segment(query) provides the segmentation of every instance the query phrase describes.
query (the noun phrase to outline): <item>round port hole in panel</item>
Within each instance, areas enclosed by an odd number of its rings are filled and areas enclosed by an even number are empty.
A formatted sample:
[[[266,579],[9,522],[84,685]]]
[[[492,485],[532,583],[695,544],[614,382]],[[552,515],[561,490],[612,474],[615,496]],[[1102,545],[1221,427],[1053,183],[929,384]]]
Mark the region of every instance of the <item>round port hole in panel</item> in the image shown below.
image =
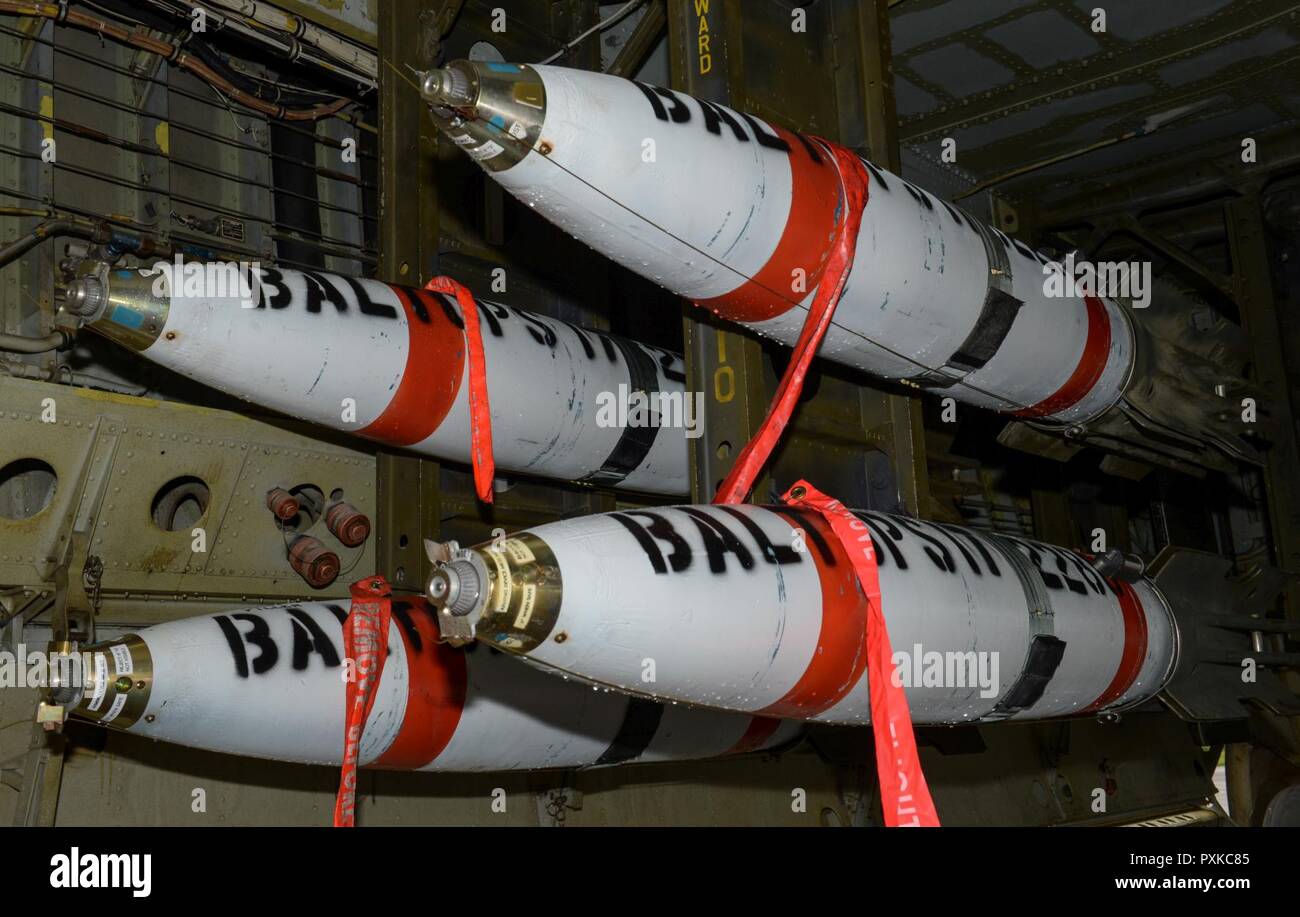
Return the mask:
[[[51,465],[37,458],[21,458],[4,465],[0,470],[0,517],[11,520],[20,521],[32,518],[47,508],[52,501],[57,487],[57,475]]]
[[[173,478],[158,490],[151,503],[151,516],[154,523],[161,530],[170,532],[187,531],[201,521],[207,511],[211,499],[210,489],[202,479],[192,475]]]

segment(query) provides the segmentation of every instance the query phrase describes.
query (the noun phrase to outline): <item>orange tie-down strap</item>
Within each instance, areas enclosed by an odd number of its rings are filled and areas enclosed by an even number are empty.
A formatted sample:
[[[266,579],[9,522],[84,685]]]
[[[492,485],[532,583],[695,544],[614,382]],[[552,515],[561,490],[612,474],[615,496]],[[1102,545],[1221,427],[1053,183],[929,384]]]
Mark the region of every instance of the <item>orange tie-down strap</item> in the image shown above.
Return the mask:
[[[739,455],[713,500],[714,504],[734,504],[744,502],[785,429],[801,394],[809,367],[828,329],[852,268],[860,226],[868,197],[869,177],[860,159],[850,151],[838,146],[826,144],[834,154],[844,192],[845,218],[835,239],[814,298],[775,397],[761,426]]]
[[[787,502],[816,509],[827,521],[854,564],[855,573],[868,602],[866,630],[867,671],[878,773],[885,821],[888,826],[939,826],[939,820],[919,762],[909,709],[902,685],[894,683],[892,652],[881,607],[880,586],[873,544],[865,525],[840,504],[801,480],[783,497]],[[801,394],[809,366],[828,329],[853,265],[859,230],[869,195],[869,175],[858,156],[840,147],[826,145],[834,154],[844,191],[845,217],[778,391],[759,430],[742,451],[712,501],[716,504],[743,503],[785,430]]]
[[[345,736],[341,778],[335,806],[334,823],[335,827],[354,827],[356,776],[361,739],[376,697],[376,689],[386,661],[389,623],[391,614],[389,585],[382,576],[373,576],[353,584],[351,610],[344,626],[344,638],[347,661],[351,667],[345,693]],[[493,503],[493,481],[495,474],[490,410],[480,320],[475,299],[468,289],[451,277],[439,276],[430,280],[425,288],[431,292],[454,295],[463,316],[468,358],[472,466],[477,496],[482,502]]]
[[[919,760],[909,708],[903,687],[894,677],[893,654],[882,609],[880,585],[874,545],[866,525],[836,500],[825,495],[802,479],[783,495],[783,500],[792,505],[811,508],[824,517],[849,557],[868,604],[865,632],[868,684],[877,768],[885,823],[890,827],[938,827],[940,823]]]
[[[377,688],[386,661],[391,610],[389,585],[383,577],[376,575],[354,583],[351,588],[351,609],[344,625],[344,636],[346,675],[345,728],[341,776],[334,814],[334,827],[353,827],[355,823],[355,807],[357,768],[362,736],[377,695]]]
[[[495,473],[491,419],[481,327],[476,301],[469,290],[450,276],[438,276],[427,282],[425,289],[437,293],[454,295],[462,312],[468,357],[469,388],[468,392],[471,429],[471,451],[473,474],[477,496],[484,503],[493,503],[493,481]]]

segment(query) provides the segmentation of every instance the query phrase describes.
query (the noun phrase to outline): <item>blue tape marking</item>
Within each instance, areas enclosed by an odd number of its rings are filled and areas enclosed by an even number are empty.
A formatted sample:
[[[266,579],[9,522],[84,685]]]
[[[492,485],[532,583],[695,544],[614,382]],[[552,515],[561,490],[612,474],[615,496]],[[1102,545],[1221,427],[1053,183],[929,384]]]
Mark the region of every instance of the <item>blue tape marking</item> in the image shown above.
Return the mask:
[[[137,330],[142,327],[145,317],[141,314],[123,306],[115,306],[109,317],[111,321],[125,327]]]

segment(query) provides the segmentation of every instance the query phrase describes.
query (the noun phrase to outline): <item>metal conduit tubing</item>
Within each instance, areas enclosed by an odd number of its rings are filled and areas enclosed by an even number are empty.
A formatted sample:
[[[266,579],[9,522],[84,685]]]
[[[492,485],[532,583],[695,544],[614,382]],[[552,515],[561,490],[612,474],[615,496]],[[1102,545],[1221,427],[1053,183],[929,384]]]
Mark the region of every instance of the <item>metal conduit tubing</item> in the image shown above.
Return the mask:
[[[28,233],[0,249],[0,268],[7,265],[46,240],[59,235],[71,235],[83,238],[95,238],[94,227],[78,221],[64,218],[50,220],[37,226]]]
[[[251,143],[242,143],[205,129],[186,124],[182,121],[173,121],[168,118],[146,115],[148,119],[168,125],[168,130],[177,130],[232,147],[245,151],[259,153],[272,159],[290,159],[280,153],[276,153]],[[129,106],[74,87],[50,83],[56,88],[82,99],[103,105],[121,112],[138,116],[141,112]],[[289,160],[297,165],[301,165],[305,168],[314,169],[321,177],[349,183],[371,190],[375,189],[373,183],[341,173],[337,173],[305,160]],[[40,117],[29,109],[17,109],[35,119]],[[321,145],[333,148],[342,148],[342,142],[335,147],[333,143],[326,143]],[[0,63],[0,73],[9,69]],[[156,152],[152,155],[160,155]]]
[[[218,260],[259,260],[264,254],[248,248],[225,245],[221,248],[212,252],[219,256]],[[173,232],[169,236],[174,246],[186,245],[195,248],[206,248],[211,250],[212,246],[205,240],[179,233]]]
[[[56,350],[66,345],[70,340],[69,336],[63,332],[57,331],[43,337],[37,338],[31,338],[20,335],[0,333],[0,352],[7,352],[25,354],[39,354]]]
[[[300,38],[324,53],[377,78],[378,74],[378,57],[367,48],[327,31],[300,17],[296,17],[268,5],[240,0],[208,0],[211,4],[220,7],[241,18]],[[187,0],[181,0],[189,6],[207,5]],[[374,74],[369,73],[369,68],[374,68]]]
[[[0,216],[25,217],[37,217],[47,219],[56,219],[60,216],[51,209],[24,208],[0,206]]]
[[[296,241],[319,249],[329,256],[347,260],[353,260],[368,266],[378,264],[378,258],[361,252],[337,249],[317,244],[308,240],[294,239]],[[251,260],[261,259],[265,254],[245,248],[233,248],[228,246],[214,253],[222,256],[231,255],[244,256]],[[185,243],[197,248],[211,248],[205,240],[172,232],[169,237],[173,244]],[[294,266],[301,269],[314,270],[310,265],[301,265],[277,256],[274,262],[278,265]],[[268,231],[268,237],[278,239],[279,234]]]
[[[257,99],[270,104],[285,106],[296,106],[314,104],[321,98],[343,98],[354,104],[359,104],[353,96],[335,92],[302,92],[287,85],[283,87],[273,78],[260,78],[237,68],[209,42],[188,42],[187,47],[198,59],[229,84]]]
[[[67,84],[51,80],[43,75],[7,68],[13,74],[51,85],[65,92],[103,105],[122,112],[138,116],[142,114],[139,109]],[[182,129],[240,149],[271,155],[264,148],[165,117],[143,113],[145,117],[168,123],[172,129]],[[231,111],[235,114],[250,118],[259,119],[262,115],[235,103],[228,108],[223,102],[159,82],[163,89],[221,113]],[[292,123],[284,122],[285,129],[313,137],[319,145],[336,150],[343,150],[343,141],[305,130]],[[346,121],[374,134],[375,130],[371,125],[344,116],[334,116],[338,120]],[[358,155],[377,160],[377,154],[357,150]],[[121,68],[110,67],[105,69],[131,76]],[[89,63],[97,63],[91,58],[81,58]],[[68,53],[59,49],[58,53]]]
[[[59,210],[107,223],[154,235],[162,245],[168,245],[173,249],[182,244],[196,248],[210,250],[220,258],[231,256],[245,256],[251,259],[260,259],[266,254],[247,248],[231,246],[223,241],[219,247],[208,240],[173,232],[167,233],[165,239],[159,232],[158,227],[116,217],[103,216],[97,213],[55,201],[53,205]],[[330,256],[348,260],[354,260],[367,265],[379,264],[377,256],[358,250],[339,249],[323,245],[310,240],[294,239],[292,240],[319,249]],[[47,204],[44,199],[0,185],[0,195]],[[266,235],[276,240],[282,235],[269,230]],[[277,258],[277,263],[288,263],[283,259]],[[310,265],[301,265],[310,270]]]
[[[333,102],[304,109],[291,109],[267,103],[250,95],[232,84],[205,63],[178,45],[141,33],[90,15],[79,9],[42,2],[18,2],[14,0],[0,0],[0,12],[16,15],[39,16],[92,31],[126,45],[155,54],[198,76],[249,108],[280,120],[315,120],[337,113],[350,102],[346,99],[337,99]]]
[[[88,91],[82,88],[58,81],[43,75],[0,64],[0,71],[46,84],[74,96],[98,103],[110,109],[167,123],[171,129],[183,129],[200,136],[237,148],[269,155],[263,148],[161,116],[150,115],[136,107]],[[125,69],[52,45],[56,54],[63,54],[113,73],[144,82],[151,82],[164,90],[183,97],[205,107],[224,113],[233,110],[234,114],[259,119],[261,115],[233,102],[227,109],[227,99],[216,100],[209,95],[199,95],[156,79],[138,76]],[[320,144],[336,149],[342,149],[342,142],[287,124],[287,128],[316,137]],[[0,33],[17,36],[22,34],[0,26]],[[361,124],[368,130],[370,125]]]
[[[230,145],[246,150],[260,153],[272,160],[282,160],[307,168],[313,168],[319,176],[331,180],[349,184],[370,191],[376,190],[376,185],[358,177],[349,176],[345,173],[338,173],[312,163],[298,160],[250,145],[232,143]],[[178,130],[201,137],[216,139],[221,137],[206,131],[175,122],[168,122],[172,131]]]
[[[299,196],[289,191],[281,191],[273,185],[250,178],[241,177],[200,164],[169,155],[154,147],[116,137],[105,132],[83,126],[70,121],[40,114],[34,111],[0,102],[0,112],[24,116],[46,123],[85,139],[144,155],[160,158],[177,167],[186,168],[223,179],[273,192]],[[360,211],[322,201],[315,197],[307,197],[303,199],[316,203],[321,207],[333,211],[363,218],[364,214]],[[338,178],[324,173],[318,167],[313,171],[319,176],[343,182],[346,177]],[[301,162],[304,168],[312,168]],[[0,64],[0,73],[5,69]]]
[[[322,167],[308,161],[293,159],[260,147],[231,140],[213,132],[164,118],[152,118],[167,124],[170,131],[179,131],[215,141],[239,149],[264,155],[272,159],[283,159],[305,168],[314,169],[318,175],[329,180],[350,184],[374,191],[375,185],[359,178]],[[70,94],[128,114],[139,116],[139,111],[128,106],[73,87],[57,83],[49,83],[54,87]],[[30,109],[0,103],[0,109],[9,108],[12,113],[55,124],[59,123],[51,116],[44,116]],[[19,72],[0,64],[0,71],[39,80],[36,76]],[[165,156],[160,150],[138,145],[141,152],[157,156]],[[85,127],[81,128],[108,137],[105,132]],[[167,156],[171,161],[181,163],[186,161]],[[122,139],[121,143],[133,143]],[[79,127],[73,122],[64,122]]]
[[[310,272],[318,272],[322,270],[319,266],[298,262],[289,258],[277,257],[276,264],[296,270]],[[378,259],[368,259],[347,255],[331,255],[342,260],[352,260],[362,264],[363,268],[373,267],[378,264]],[[327,267],[325,271],[331,271]]]
[[[68,219],[61,217],[42,226],[0,250],[0,268],[43,241],[56,235],[76,235],[80,238],[99,238],[95,232],[96,226],[87,220]],[[321,245],[308,239],[293,238],[300,245],[316,248],[330,257],[365,264],[378,264],[378,259],[358,251],[350,251]],[[161,248],[175,248],[179,242],[197,247],[209,247],[206,240],[173,233],[165,243],[156,233],[147,232]],[[0,207],[0,216],[48,216],[50,211],[7,212],[17,208]],[[247,248],[226,248],[219,254],[244,255],[260,259],[260,253]],[[315,271],[316,266],[278,257],[277,264],[294,265],[305,271]],[[122,221],[113,221],[134,229],[140,225]],[[283,234],[268,233],[269,237],[278,240]],[[0,350],[17,350],[12,347],[0,346]],[[86,232],[72,232],[72,228],[82,228]],[[1,186],[0,194],[9,194]]]
[[[24,40],[44,44],[55,52],[140,82],[147,82],[209,108],[225,111],[227,106],[208,95],[198,94],[155,77],[141,76],[127,69],[60,46],[50,40],[26,36],[21,32],[0,24],[0,33]],[[140,114],[139,110],[118,102],[63,85],[65,91],[98,101],[108,106],[133,114]],[[342,150],[342,141],[308,131],[287,123],[285,127],[315,137],[318,144]],[[204,133],[198,129],[186,126],[191,131],[240,148],[266,153],[260,147],[241,143],[218,134]],[[339,113],[334,118],[354,125],[372,134],[377,134],[376,127],[353,116]],[[22,75],[38,81],[54,84],[44,76],[23,71]],[[358,155],[373,159],[378,155],[357,149]],[[242,114],[255,117],[259,114],[240,107]],[[174,127],[182,126],[180,122],[169,122]]]
[[[0,196],[8,196],[16,199],[36,202],[45,205],[47,209],[39,211],[0,206],[0,215],[19,216],[40,216],[54,218],[64,218],[68,215],[85,217],[88,222],[122,226],[140,232],[157,236],[159,229],[157,225],[145,224],[125,219],[120,216],[107,216],[25,193],[0,184]]]
[[[98,224],[117,225],[150,236],[159,247],[174,249],[181,244],[208,250],[223,258],[246,256],[253,259],[260,258],[264,254],[245,247],[231,246],[224,240],[219,248],[215,248],[210,240],[190,236],[178,231],[167,232],[165,240],[156,226],[116,217],[106,216],[55,201],[52,209],[40,210],[0,206],[0,215],[63,218],[63,214],[85,217],[84,224],[92,227]],[[379,263],[377,258],[356,250],[340,250],[306,242],[333,257],[373,265]],[[49,203],[44,199],[0,185],[0,195],[45,204]],[[292,262],[297,266],[309,269],[313,266]],[[291,264],[287,259],[277,258],[278,263]],[[374,218],[362,216],[363,221],[374,222]],[[280,235],[270,230],[269,235],[274,239]]]
[[[253,27],[242,17],[220,12],[206,5],[183,0],[191,9],[203,8],[209,19],[216,22],[216,32],[228,28],[249,40],[269,48],[291,62],[302,61],[372,89],[377,88],[378,65],[376,60],[373,65],[374,73],[369,73],[359,68],[365,66],[354,62],[350,64],[345,58],[329,54],[310,41],[306,44],[325,54],[325,58],[303,49],[304,42],[298,40],[298,36],[284,30]],[[288,34],[287,41],[278,36]]]
[[[111,225],[121,226],[135,231],[154,235],[160,243],[171,245],[173,249],[180,244],[209,250],[221,257],[237,261],[239,256],[246,256],[251,259],[261,258],[263,254],[247,248],[232,246],[227,243],[216,249],[208,240],[199,239],[174,231],[167,233],[166,240],[163,240],[156,225],[144,224],[117,216],[107,216],[55,201],[51,205],[58,211]],[[8,196],[17,199],[49,204],[45,199],[31,195],[0,185],[0,196]],[[18,208],[0,207],[0,215]],[[47,215],[47,212],[19,214],[17,215]],[[348,255],[356,260],[367,260],[356,256]]]
[[[327,210],[356,217],[360,219],[366,219],[363,212],[327,202],[314,197],[305,196],[286,190],[281,191],[270,184],[253,179],[237,177],[206,166],[201,166],[187,161],[168,158],[170,163],[178,167],[188,169],[241,184],[262,189],[268,191],[301,198]]]
[[[268,47],[272,52],[291,59],[298,59],[365,88],[371,82],[365,76],[347,72],[325,60],[320,60],[310,53],[294,56],[292,46],[285,46],[271,37],[258,33],[249,33],[236,25],[232,30],[238,38]],[[173,30],[167,24],[176,16],[188,20],[192,17],[187,12],[180,12],[154,0],[154,5],[162,8],[166,21],[158,24],[143,22],[126,12],[110,9],[86,0],[82,4],[94,8],[97,13],[109,16],[109,21],[133,31],[157,32],[162,40],[167,40]],[[247,91],[247,87],[232,79],[230,69],[222,59],[211,56],[216,50],[210,43],[191,44],[195,33],[190,30],[181,30],[190,32],[178,44],[187,48],[194,47],[199,57],[223,77]],[[290,92],[291,99],[273,98],[265,101],[287,105],[309,105],[318,100],[302,99],[298,93]],[[220,33],[226,26],[225,18],[217,14],[212,16],[216,26],[204,28],[207,34]],[[339,97],[344,94],[323,92],[318,95]],[[264,98],[260,93],[252,93],[257,97]]]
[[[56,162],[51,164],[55,170],[60,170],[106,182],[132,190],[165,196],[170,200],[202,208],[214,213],[271,226],[276,225],[273,217],[263,216],[214,204],[209,202],[173,192],[166,192],[154,187],[114,176],[81,166],[76,166]],[[39,159],[39,155],[0,144],[0,151],[22,158]],[[320,241],[336,245],[347,246],[354,244],[345,239],[322,235]],[[358,252],[377,255],[376,251],[358,248]]]
[[[355,260],[368,265],[378,264],[378,255],[360,250],[347,250],[321,244],[310,239],[297,237],[290,234],[280,233],[270,231],[266,234],[275,241],[282,240],[299,244],[319,250],[327,256],[350,260]],[[320,267],[302,266],[302,270],[320,270]],[[286,259],[277,257],[277,263],[287,263]]]
[[[93,225],[88,225],[79,220],[60,218],[41,223],[28,233],[0,249],[0,267],[6,266],[43,242],[57,236],[71,235],[81,238],[94,239],[100,236],[107,237],[107,232],[99,233]],[[64,346],[68,343],[70,337],[62,332],[55,332],[41,337],[30,337],[16,334],[0,333],[0,352],[27,354],[37,354],[52,351]]]
[[[324,258],[306,246],[302,246],[300,240],[321,238],[324,228],[319,207],[313,196],[318,190],[317,181],[309,170],[280,163],[273,166],[271,179],[278,189],[271,195],[275,227],[291,236],[276,247],[278,255],[313,264],[318,269],[324,269]],[[310,154],[311,147],[298,135],[281,131],[278,123],[267,125],[272,148],[303,159]]]
[[[0,113],[9,114],[48,124],[85,138],[102,142],[133,152],[157,156],[166,156],[161,151],[138,142],[116,137],[106,132],[52,116],[42,114],[35,110],[0,101]],[[0,73],[8,72],[8,68],[0,63]]]
[[[287,40],[281,37],[285,32],[254,25],[241,17],[229,15],[202,4],[193,3],[183,0],[191,10],[202,9],[209,21],[207,33],[216,34],[228,29],[240,39],[258,45],[291,62],[303,62],[357,84],[374,88],[376,77],[357,69],[355,63],[350,70],[347,60],[326,54],[322,57],[315,52],[322,51],[319,47],[299,41],[296,36],[289,34]],[[154,2],[153,5],[169,15],[188,20],[188,15]]]
[[[119,216],[105,216],[73,206],[60,204],[55,201],[25,193],[19,190],[0,185],[0,196],[6,196],[21,200],[37,202],[47,206],[48,210],[41,214],[12,214],[18,208],[0,207],[0,215],[48,215],[60,217],[66,214],[85,217],[90,221],[122,226],[146,233],[157,233],[159,227],[124,219]]]

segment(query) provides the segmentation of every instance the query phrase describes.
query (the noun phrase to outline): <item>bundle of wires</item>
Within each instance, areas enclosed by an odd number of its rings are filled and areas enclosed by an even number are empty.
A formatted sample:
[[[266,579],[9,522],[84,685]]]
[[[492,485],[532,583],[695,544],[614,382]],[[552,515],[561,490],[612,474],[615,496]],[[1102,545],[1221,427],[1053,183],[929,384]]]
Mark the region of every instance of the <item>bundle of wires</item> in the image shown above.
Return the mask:
[[[213,48],[200,41],[183,40],[172,42],[151,33],[159,30],[134,17],[95,6],[104,12],[97,16],[65,3],[25,2],[18,0],[0,0],[0,14],[42,17],[61,23],[86,29],[126,45],[158,55],[177,67],[192,73],[207,82],[228,98],[252,110],[276,119],[290,121],[313,121],[336,115],[353,102],[345,96],[321,103],[318,94],[310,91],[283,89],[238,72]],[[195,35],[194,31],[187,31],[188,38]]]

